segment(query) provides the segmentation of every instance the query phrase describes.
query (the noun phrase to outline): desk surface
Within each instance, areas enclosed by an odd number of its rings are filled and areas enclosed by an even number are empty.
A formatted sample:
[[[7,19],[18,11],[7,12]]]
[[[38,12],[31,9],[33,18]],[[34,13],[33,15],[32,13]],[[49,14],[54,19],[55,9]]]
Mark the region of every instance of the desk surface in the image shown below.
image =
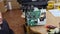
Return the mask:
[[[35,32],[38,32],[43,34],[47,34],[46,29],[45,27],[47,25],[50,25],[51,24],[56,26],[59,27],[59,21],[60,23],[59,19],[60,21],[60,17],[54,17],[48,10],[46,14],[47,17],[46,20],[47,18],[46,23],[47,21],[46,25],[45,26],[37,26],[33,27],[30,27],[31,30]]]
[[[43,33],[41,34],[46,34],[47,32],[46,33],[46,28],[43,26],[36,26],[34,27],[30,27],[30,29],[34,32]]]

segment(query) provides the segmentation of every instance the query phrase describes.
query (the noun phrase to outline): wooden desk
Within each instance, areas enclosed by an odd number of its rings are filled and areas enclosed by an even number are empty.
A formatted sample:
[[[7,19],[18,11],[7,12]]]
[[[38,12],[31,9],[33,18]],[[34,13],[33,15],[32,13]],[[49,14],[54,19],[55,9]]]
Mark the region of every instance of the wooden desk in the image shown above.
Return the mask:
[[[59,24],[58,26],[60,19],[60,17],[54,17],[48,10],[46,14],[46,20],[47,18],[46,23],[47,21],[46,25],[47,25],[51,24],[56,26],[59,27]],[[45,26],[37,26],[33,27],[30,27],[31,30],[35,32],[38,32],[42,34],[47,34]]]
[[[42,34],[46,34],[47,32],[46,33],[46,28],[43,26],[36,26],[34,27],[30,27],[30,29],[34,32],[41,33]]]

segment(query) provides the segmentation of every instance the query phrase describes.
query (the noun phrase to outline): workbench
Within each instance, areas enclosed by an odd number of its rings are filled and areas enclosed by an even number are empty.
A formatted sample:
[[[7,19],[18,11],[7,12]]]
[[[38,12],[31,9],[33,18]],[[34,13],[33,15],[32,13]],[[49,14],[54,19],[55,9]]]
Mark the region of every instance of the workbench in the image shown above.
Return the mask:
[[[37,32],[43,34],[47,34],[46,27],[44,26],[49,25],[54,25],[58,27],[59,27],[60,17],[55,17],[48,11],[46,11],[46,17],[47,21],[46,19],[46,24],[47,25],[41,26],[30,27],[31,30],[35,32]]]

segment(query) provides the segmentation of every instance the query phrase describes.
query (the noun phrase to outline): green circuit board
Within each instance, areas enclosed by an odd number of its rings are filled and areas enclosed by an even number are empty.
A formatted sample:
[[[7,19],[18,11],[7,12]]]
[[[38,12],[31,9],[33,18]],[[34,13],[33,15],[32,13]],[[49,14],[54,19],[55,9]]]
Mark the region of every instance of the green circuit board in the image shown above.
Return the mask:
[[[28,13],[27,16],[27,22],[29,26],[33,26],[38,23],[37,22],[37,21],[40,16],[41,12],[42,11],[28,11],[30,12],[26,12]]]

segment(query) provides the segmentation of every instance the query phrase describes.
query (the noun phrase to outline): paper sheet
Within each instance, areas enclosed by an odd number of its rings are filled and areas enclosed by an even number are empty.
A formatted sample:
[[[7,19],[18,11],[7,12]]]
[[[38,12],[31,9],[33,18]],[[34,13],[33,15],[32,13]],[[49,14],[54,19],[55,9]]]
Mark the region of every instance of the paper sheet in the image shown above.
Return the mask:
[[[60,10],[56,9],[52,9],[54,10],[49,10],[49,12],[50,12],[56,17],[60,17]]]

